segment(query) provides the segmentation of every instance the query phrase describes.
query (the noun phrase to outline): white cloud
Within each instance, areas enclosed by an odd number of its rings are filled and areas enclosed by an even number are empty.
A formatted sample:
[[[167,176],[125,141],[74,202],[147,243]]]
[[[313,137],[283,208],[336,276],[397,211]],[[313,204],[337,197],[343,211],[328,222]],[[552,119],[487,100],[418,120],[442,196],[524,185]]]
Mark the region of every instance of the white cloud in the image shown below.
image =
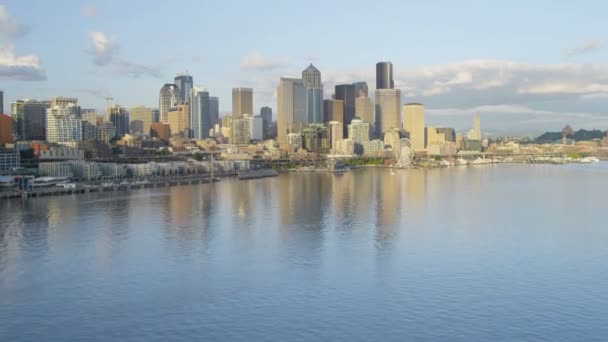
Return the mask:
[[[91,45],[87,51],[88,54],[91,55],[94,64],[101,67],[108,67],[116,74],[137,78],[144,76],[156,77],[156,78],[160,77],[160,66],[149,66],[125,60],[120,55],[120,48],[115,38],[108,38],[104,32],[90,32],[89,35]]]
[[[569,58],[584,54],[596,52],[600,50],[605,46],[605,42],[599,41],[590,41],[564,51],[564,55]]]
[[[29,81],[46,80],[46,71],[42,68],[39,57],[35,55],[31,55],[16,56],[11,45],[4,47],[0,47],[0,78]]]
[[[257,52],[251,52],[242,59],[240,63],[240,69],[246,71],[270,71],[279,68],[285,64],[285,63],[274,61],[268,58]]]
[[[14,39],[20,38],[29,32],[29,28],[17,22],[17,20],[10,16],[4,5],[0,5],[0,40],[10,41]]]

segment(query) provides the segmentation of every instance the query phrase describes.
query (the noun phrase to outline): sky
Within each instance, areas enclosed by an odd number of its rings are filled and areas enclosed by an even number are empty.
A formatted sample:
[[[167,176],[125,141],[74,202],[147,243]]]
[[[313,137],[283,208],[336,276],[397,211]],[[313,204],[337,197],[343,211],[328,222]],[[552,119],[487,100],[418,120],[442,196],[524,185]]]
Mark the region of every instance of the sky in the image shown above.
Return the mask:
[[[5,113],[15,99],[49,99],[54,96],[77,97],[82,108],[105,108],[105,96],[113,96],[114,102],[129,108],[138,105],[158,107],[158,90],[177,74],[186,72],[194,76],[194,83],[207,88],[212,96],[220,96],[220,111],[230,112],[232,87],[253,87],[255,109],[265,106],[276,108],[276,89],[280,76],[298,76],[312,62],[322,73],[325,97],[331,97],[335,84],[367,81],[373,99],[376,61],[391,61],[394,66],[396,87],[402,89],[403,101],[425,103],[427,125],[455,127],[462,131],[470,127],[472,114],[479,112],[483,131],[496,134],[535,134],[549,130],[558,131],[568,123],[575,128],[608,129],[608,26],[605,21],[608,1],[404,1],[315,1],[296,1],[116,0],[94,1],[58,0],[0,0],[0,87],[5,93]]]

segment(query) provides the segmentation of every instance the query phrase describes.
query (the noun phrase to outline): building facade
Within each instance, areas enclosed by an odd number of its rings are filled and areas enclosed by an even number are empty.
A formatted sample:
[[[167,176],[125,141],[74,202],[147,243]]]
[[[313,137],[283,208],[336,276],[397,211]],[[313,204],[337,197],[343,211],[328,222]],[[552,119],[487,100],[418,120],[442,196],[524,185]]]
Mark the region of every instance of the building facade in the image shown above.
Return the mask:
[[[242,118],[244,114],[253,115],[253,88],[232,88],[232,116],[235,118]]]
[[[11,117],[0,113],[0,146],[13,143],[13,121]]]
[[[401,128],[401,91],[398,89],[376,89],[375,121],[376,135],[380,138],[387,131],[394,128]]]
[[[190,99],[191,97],[190,112],[190,137],[196,139],[204,139],[210,137],[210,131],[213,125],[211,115],[210,100],[209,93],[206,88],[194,87],[191,92]]]
[[[177,85],[169,83],[167,83],[160,89],[159,98],[159,122],[168,123],[168,116],[169,110],[182,102],[180,93],[181,91]]]
[[[297,78],[281,77],[277,91],[278,98],[277,99],[277,129],[278,139],[280,143],[287,143],[287,134],[291,132],[296,124],[306,123],[308,116],[306,110],[306,91],[302,80]]]
[[[338,147],[338,142],[342,140],[344,138],[343,133],[343,123],[341,122],[335,121],[331,121],[328,123],[329,129],[328,128],[330,148],[331,148],[334,154]]]
[[[378,62],[376,65],[376,89],[393,89],[394,87],[393,70],[393,66],[391,62]]]
[[[65,143],[82,141],[82,121],[73,114],[72,108],[55,106],[47,109],[47,118],[46,141],[52,143]]]
[[[425,131],[425,124],[424,105],[419,103],[408,103],[403,106],[403,128],[406,132],[408,134],[412,149],[415,151],[419,151],[424,150],[426,146]]]
[[[168,122],[171,131],[171,135],[179,135],[183,137],[188,137],[190,128],[189,123],[189,105],[181,104],[169,110],[168,115]]]
[[[151,125],[154,121],[153,113],[151,108],[142,106],[139,106],[132,108],[129,114],[129,125],[131,133],[139,133],[149,135]]]
[[[110,109],[109,121],[113,124],[116,130],[116,137],[121,137],[130,132],[130,126],[129,113],[126,108],[122,107],[119,105],[113,105]]]
[[[311,64],[302,72],[302,78],[306,91],[306,108],[308,119],[308,123],[319,123],[323,122],[323,88],[320,71]]]
[[[347,133],[347,127],[355,117],[355,101],[356,95],[355,90],[355,86],[351,84],[343,84],[335,86],[335,99],[344,101],[344,107],[343,122],[345,126],[345,136]]]
[[[190,102],[190,98],[191,90],[193,87],[193,76],[186,74],[181,74],[174,77],[174,84],[177,86],[179,95],[177,104],[185,104]]]
[[[323,101],[324,107],[324,122],[328,122],[335,121],[342,123],[344,123],[344,101],[340,100],[332,99],[328,99]]]
[[[13,132],[17,140],[46,140],[46,120],[47,110],[50,106],[50,102],[46,101],[24,100],[19,100],[11,104],[11,116],[13,120]]]

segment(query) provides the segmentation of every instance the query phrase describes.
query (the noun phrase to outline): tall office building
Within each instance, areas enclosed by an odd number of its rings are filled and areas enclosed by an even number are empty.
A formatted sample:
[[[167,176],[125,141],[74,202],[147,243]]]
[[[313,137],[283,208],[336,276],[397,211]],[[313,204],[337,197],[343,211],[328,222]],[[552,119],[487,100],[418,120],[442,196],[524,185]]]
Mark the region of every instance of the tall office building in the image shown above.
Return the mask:
[[[130,132],[129,122],[129,114],[126,108],[122,107],[119,105],[115,105],[110,108],[110,115],[109,119],[116,129],[116,137],[121,137]]]
[[[171,135],[171,132],[169,124],[166,124],[158,122],[159,123],[153,123],[151,126],[150,133],[151,137],[160,139],[166,143],[168,143]]]
[[[155,108],[152,109],[153,123],[156,123],[160,121],[160,113],[159,109]]]
[[[47,113],[46,122],[47,126],[46,131],[46,141],[52,143],[62,143],[82,141],[82,121],[76,117],[73,105],[68,106],[55,106],[47,109]]]
[[[3,94],[4,96],[3,90],[0,90],[0,114],[4,114],[5,113],[4,110],[4,99]]]
[[[15,135],[17,140],[46,140],[46,124],[47,108],[51,107],[49,101],[19,100],[11,104],[11,116],[13,120],[13,132]]]
[[[245,114],[253,115],[253,88],[232,88],[232,116],[235,118],[241,118]]]
[[[150,133],[150,126],[154,121],[154,117],[152,109],[148,107],[140,106],[132,108],[129,114],[130,128],[130,132],[136,132],[149,135]]]
[[[13,143],[13,121],[11,117],[0,113],[0,146]]]
[[[206,88],[198,87],[194,87],[191,92],[190,99],[191,97],[190,112],[190,126],[191,138],[198,139],[202,139],[209,138],[210,136],[209,132],[213,125],[211,121],[210,102],[209,93]]]
[[[337,122],[344,123],[344,101],[340,100],[332,99],[324,100],[324,122],[336,121]]]
[[[180,90],[176,84],[167,83],[160,89],[159,100],[159,122],[164,123],[168,123],[168,114],[169,110],[182,101],[181,98]]]
[[[393,66],[391,62],[378,62],[376,65],[376,89],[394,89],[393,70]]]
[[[438,128],[436,129],[438,134],[443,134],[446,142],[455,142],[456,140],[456,136],[455,129],[453,128]]]
[[[401,128],[401,91],[398,89],[376,89],[375,124],[376,135],[381,138],[384,133],[390,129],[395,128]]]
[[[190,114],[188,105],[181,104],[169,110],[168,117],[168,121],[172,136],[177,134],[183,137],[188,137],[190,128],[189,125],[189,120]]]
[[[306,110],[306,91],[302,80],[297,78],[281,77],[277,92],[278,96],[277,103],[277,126],[279,143],[287,143],[287,134],[291,132],[297,124],[307,123],[308,116]]]
[[[408,103],[403,106],[403,128],[409,135],[411,146],[414,151],[425,150],[425,128],[424,105],[417,103]]]
[[[362,97],[368,97],[369,95],[368,90],[368,86],[366,82],[360,81],[362,82],[357,82],[353,83],[353,85],[355,88],[355,94],[357,98]]]
[[[265,106],[260,109],[260,116],[262,117],[263,123],[263,135],[265,139],[269,137],[270,126],[272,122],[272,109],[269,107]]]
[[[470,140],[477,140],[481,141],[482,136],[481,132],[480,123],[480,119],[479,114],[475,113],[473,116],[472,125],[472,129],[468,132],[467,137]]]
[[[331,121],[328,123],[329,127],[329,136],[330,146],[333,151],[333,153],[336,153],[338,145],[338,142],[342,140],[344,136],[343,135],[343,123],[341,122],[335,121]]]
[[[370,123],[373,127],[374,121],[374,108],[370,98],[366,96],[356,97],[355,104],[355,115],[365,122]]]
[[[182,104],[190,102],[189,96],[193,87],[193,76],[186,74],[178,74],[174,79],[174,83],[179,90],[179,102],[176,104]]]
[[[254,141],[260,141],[264,139],[264,133],[263,118],[260,116],[248,116],[249,121],[250,135],[250,139]]]
[[[218,123],[219,121],[219,97],[209,97],[210,107],[210,121],[212,126]]]
[[[344,101],[344,117],[343,121],[345,130],[344,133],[347,134],[347,127],[355,117],[355,100],[356,96],[355,91],[355,86],[351,84],[344,84],[340,85],[335,85],[335,99]]]
[[[321,74],[319,70],[311,64],[302,72],[302,78],[306,91],[306,102],[308,119],[308,123],[319,123],[323,122],[323,87],[321,79]]]

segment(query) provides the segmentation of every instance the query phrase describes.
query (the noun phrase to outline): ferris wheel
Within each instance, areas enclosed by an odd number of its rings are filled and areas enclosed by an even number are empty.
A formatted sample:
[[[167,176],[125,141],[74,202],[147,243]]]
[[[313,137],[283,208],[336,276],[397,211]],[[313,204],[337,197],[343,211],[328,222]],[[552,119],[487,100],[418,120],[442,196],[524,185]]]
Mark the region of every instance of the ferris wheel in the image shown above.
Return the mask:
[[[414,156],[414,152],[411,146],[410,140],[406,138],[402,138],[394,149],[394,154],[397,161],[397,167],[402,168],[407,168],[411,167],[413,158]]]

